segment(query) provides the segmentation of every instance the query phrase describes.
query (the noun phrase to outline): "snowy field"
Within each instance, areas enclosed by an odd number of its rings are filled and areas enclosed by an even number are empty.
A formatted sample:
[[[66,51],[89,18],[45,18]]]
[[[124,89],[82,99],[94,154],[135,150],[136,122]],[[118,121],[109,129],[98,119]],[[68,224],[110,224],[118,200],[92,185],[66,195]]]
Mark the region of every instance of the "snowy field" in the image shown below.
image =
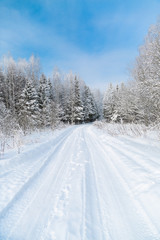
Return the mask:
[[[69,127],[52,133],[43,133],[41,136],[35,135],[32,142],[28,140],[28,144],[24,145],[18,155],[17,150],[11,150],[4,153],[0,160],[0,240],[116,240],[160,240],[160,143],[157,139],[153,141],[148,138],[124,136],[112,136],[92,125],[82,125]]]

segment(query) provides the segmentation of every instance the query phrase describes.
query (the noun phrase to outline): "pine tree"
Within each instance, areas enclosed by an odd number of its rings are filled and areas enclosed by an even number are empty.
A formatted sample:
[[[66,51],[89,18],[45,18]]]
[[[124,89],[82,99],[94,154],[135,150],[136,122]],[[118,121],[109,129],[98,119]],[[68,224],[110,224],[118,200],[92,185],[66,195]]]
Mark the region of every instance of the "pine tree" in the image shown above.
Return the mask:
[[[91,105],[90,116],[90,120],[91,122],[96,120],[99,116],[97,107],[93,94],[89,95],[91,96]]]
[[[67,123],[71,123],[71,103],[70,99],[71,101],[70,92],[70,88],[69,84],[67,85],[65,81],[66,86],[65,84],[64,89],[65,89],[64,93],[64,97],[63,95],[64,100],[63,105],[64,113],[62,121],[66,122]]]
[[[75,77],[73,75],[71,71],[70,76],[70,84],[69,99],[69,103],[70,105],[69,109],[70,121],[72,125],[74,122],[74,108],[75,96],[76,98],[75,93],[76,93],[75,90],[75,80],[74,82]]]
[[[55,127],[58,125],[61,120],[62,116],[62,111],[63,113],[61,106],[57,103],[54,102],[54,100],[53,87],[51,82],[50,79],[48,79],[46,93],[46,95],[48,99],[47,107],[48,121],[48,125],[54,128]]]
[[[28,81],[27,80],[26,85],[20,96],[19,102],[17,105],[17,109],[18,121],[21,127],[23,128],[24,132],[25,132],[38,126],[39,126],[39,120],[40,118],[39,113],[38,102],[38,98],[37,93],[34,87],[30,81]]]
[[[40,116],[41,126],[44,127],[48,126],[50,121],[49,120],[49,89],[47,83],[47,79],[44,74],[42,74],[40,79],[40,83],[38,91],[38,103],[40,112]]]
[[[97,118],[100,120],[104,119],[103,118],[103,103],[102,105],[103,101],[103,96],[102,92],[98,89],[95,89],[93,92],[93,94],[97,110]]]
[[[75,124],[79,124],[83,122],[84,118],[83,107],[80,95],[80,92],[79,81],[77,77],[75,77],[75,94],[74,105],[73,109],[74,121]]]
[[[98,116],[97,108],[96,105],[93,95],[91,93],[90,89],[85,84],[84,89],[83,99],[84,113],[84,121],[87,122],[91,122],[95,120]]]
[[[137,92],[135,88],[136,87],[132,85],[134,84],[130,84],[124,85],[124,83],[122,83],[118,91],[118,104],[116,104],[116,108],[119,115],[119,121],[125,123],[129,123],[136,122],[140,121],[140,112],[138,108],[138,103]]]
[[[60,104],[61,92],[61,86],[62,88],[61,80],[61,76],[60,72],[57,67],[56,67],[53,72],[53,91],[54,101],[56,104]]]
[[[112,84],[110,84],[110,85],[107,89],[104,96],[103,103],[103,116],[106,122],[110,122],[112,121],[112,117],[115,112],[114,94],[114,90]]]

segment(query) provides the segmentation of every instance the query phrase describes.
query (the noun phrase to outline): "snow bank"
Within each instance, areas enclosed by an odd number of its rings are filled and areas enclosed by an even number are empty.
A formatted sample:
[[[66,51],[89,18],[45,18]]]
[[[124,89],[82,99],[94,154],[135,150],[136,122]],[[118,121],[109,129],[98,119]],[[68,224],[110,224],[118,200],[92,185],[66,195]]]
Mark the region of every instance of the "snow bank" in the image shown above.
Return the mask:
[[[112,136],[123,136],[138,137],[151,139],[156,140],[160,140],[160,130],[159,125],[151,126],[149,126],[149,127],[142,124],[128,124],[112,123],[108,123],[101,121],[96,121],[94,124],[96,127],[103,130],[108,134]]]

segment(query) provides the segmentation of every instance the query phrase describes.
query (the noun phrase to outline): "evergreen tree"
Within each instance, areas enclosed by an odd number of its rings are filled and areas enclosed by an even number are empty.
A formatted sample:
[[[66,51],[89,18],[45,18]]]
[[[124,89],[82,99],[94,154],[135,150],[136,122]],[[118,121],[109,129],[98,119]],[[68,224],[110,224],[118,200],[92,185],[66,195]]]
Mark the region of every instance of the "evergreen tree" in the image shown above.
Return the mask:
[[[49,78],[47,84],[48,87],[47,88],[48,104],[47,110],[49,118],[48,116],[48,122],[50,126],[54,128],[54,127],[58,125],[62,119],[62,118],[64,115],[63,110],[60,104],[59,103],[54,101],[54,96],[53,87],[51,82]]]
[[[100,120],[104,119],[103,118],[103,103],[102,105],[103,101],[103,96],[102,92],[98,89],[95,89],[93,92],[93,94],[97,110],[97,118]]]
[[[61,76],[60,72],[57,67],[56,67],[53,72],[53,91],[54,101],[56,104],[60,104],[61,92],[61,86],[62,88],[61,80]]]
[[[75,94],[74,105],[73,109],[74,121],[75,124],[79,124],[83,122],[84,118],[83,107],[80,95],[80,92],[79,81],[77,77],[75,77]]]
[[[90,120],[91,122],[96,120],[99,116],[97,107],[93,94],[89,95],[91,96],[91,105],[90,116]]]
[[[111,122],[112,120],[112,118],[115,113],[115,106],[114,91],[112,84],[111,83],[108,89],[107,87],[107,89],[104,96],[103,103],[103,116],[106,122]]]
[[[47,84],[47,79],[43,73],[42,74],[40,78],[40,83],[38,91],[38,102],[40,113],[41,118],[40,120],[41,122],[41,126],[44,127],[48,126],[50,124],[49,115],[49,88]]]
[[[87,122],[91,122],[95,120],[98,116],[97,108],[96,105],[93,95],[91,93],[90,89],[85,84],[84,89],[83,101],[84,111],[84,121]]]
[[[30,129],[32,129],[38,126],[40,117],[39,114],[38,102],[38,98],[37,93],[34,87],[30,81],[28,81],[27,80],[26,85],[20,96],[19,102],[17,105],[17,109],[18,121],[21,127],[23,128],[24,132],[25,132]]]

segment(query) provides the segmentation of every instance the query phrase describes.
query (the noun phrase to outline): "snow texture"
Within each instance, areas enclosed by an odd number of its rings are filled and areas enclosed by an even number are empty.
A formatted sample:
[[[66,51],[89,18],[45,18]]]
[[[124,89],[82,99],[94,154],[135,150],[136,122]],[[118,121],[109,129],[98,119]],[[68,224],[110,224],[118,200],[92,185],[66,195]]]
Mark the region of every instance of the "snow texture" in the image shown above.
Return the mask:
[[[61,130],[54,135],[46,136],[45,141],[26,146],[18,156],[15,152],[5,153],[4,157],[0,161],[0,240],[101,240],[160,240],[160,163],[159,159],[160,155],[160,147],[157,142],[151,143],[145,139],[126,137],[113,137],[106,134],[89,124],[84,125],[74,126]]]

